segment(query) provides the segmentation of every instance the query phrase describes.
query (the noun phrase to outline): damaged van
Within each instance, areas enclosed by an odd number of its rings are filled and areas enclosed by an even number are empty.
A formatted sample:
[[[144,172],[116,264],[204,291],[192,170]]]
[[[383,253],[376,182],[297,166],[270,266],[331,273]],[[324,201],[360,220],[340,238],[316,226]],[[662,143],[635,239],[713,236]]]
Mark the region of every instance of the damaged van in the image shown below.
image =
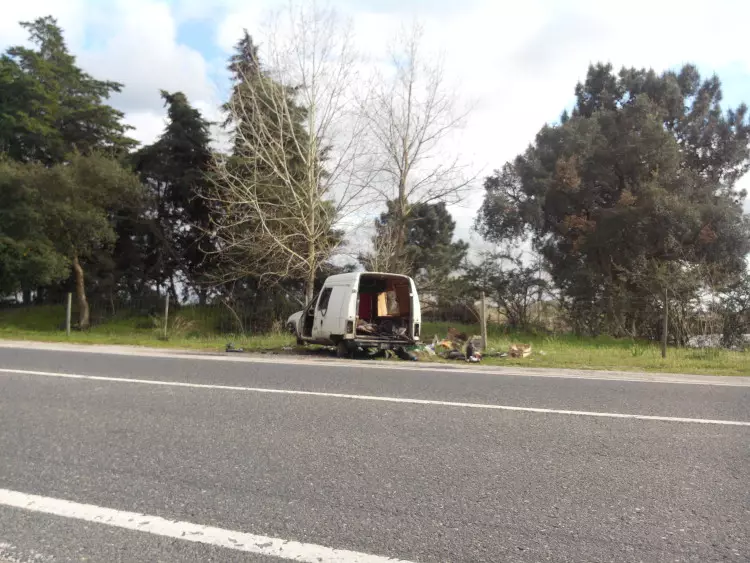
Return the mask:
[[[298,344],[307,343],[336,346],[339,358],[349,356],[358,348],[392,349],[414,344],[420,338],[421,310],[416,287],[412,278],[400,274],[368,272],[352,272],[328,277],[318,295],[302,310],[289,317],[287,327],[297,338]]]

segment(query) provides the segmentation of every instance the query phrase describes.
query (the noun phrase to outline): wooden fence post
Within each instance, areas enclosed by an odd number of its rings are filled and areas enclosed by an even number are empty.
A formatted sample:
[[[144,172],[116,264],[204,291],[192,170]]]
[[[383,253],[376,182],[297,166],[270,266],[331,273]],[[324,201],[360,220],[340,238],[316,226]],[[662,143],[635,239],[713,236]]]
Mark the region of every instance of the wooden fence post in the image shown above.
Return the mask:
[[[665,288],[664,297],[664,310],[663,323],[662,346],[662,358],[666,358],[667,354],[668,330],[668,289]]]
[[[72,306],[72,293],[68,291],[67,295],[66,312],[66,316],[65,325],[66,335],[69,337],[71,333],[71,328]]]
[[[486,306],[485,293],[483,290],[481,293],[481,312],[480,316],[481,328],[482,350],[484,352],[487,348],[487,315]]]
[[[170,292],[166,291],[165,301],[164,318],[164,339],[167,340],[168,338],[168,328],[169,306],[169,293]]]

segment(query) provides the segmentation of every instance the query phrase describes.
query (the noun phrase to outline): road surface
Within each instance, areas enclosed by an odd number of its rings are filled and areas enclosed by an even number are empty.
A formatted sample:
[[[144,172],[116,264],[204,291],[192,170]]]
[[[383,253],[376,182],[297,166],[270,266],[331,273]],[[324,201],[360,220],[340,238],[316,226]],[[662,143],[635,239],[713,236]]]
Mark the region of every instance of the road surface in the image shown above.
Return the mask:
[[[518,376],[383,368],[362,364],[230,361],[216,359],[157,357],[0,347],[0,561],[172,562],[195,561],[327,561],[383,563],[391,558],[412,562],[452,561],[571,562],[750,561],[750,388],[744,380],[721,378],[682,383]]]

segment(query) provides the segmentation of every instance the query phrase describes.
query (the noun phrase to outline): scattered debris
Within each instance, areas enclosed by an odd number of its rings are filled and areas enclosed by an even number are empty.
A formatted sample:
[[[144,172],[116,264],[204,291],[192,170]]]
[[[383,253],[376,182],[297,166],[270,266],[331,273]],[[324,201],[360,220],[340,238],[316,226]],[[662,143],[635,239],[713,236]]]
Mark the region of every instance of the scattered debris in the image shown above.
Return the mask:
[[[435,356],[435,353],[433,345],[428,345],[420,344],[418,345],[410,346],[406,348],[407,351],[415,355],[419,359],[428,357]]]
[[[460,332],[456,329],[452,327],[448,329],[447,340],[454,342],[466,342],[469,338],[466,333]]]
[[[394,350],[395,353],[400,359],[408,361],[418,361],[418,357],[414,353],[409,351],[402,347],[399,347]]]
[[[508,356],[512,358],[523,358],[528,357],[531,353],[532,348],[531,344],[512,344],[509,349]]]
[[[480,362],[483,356],[483,352],[481,342],[481,337],[476,335],[470,338],[466,333],[460,332],[454,328],[449,328],[447,337],[441,339],[436,334],[431,345],[424,347],[430,355],[436,355],[445,359],[458,360],[463,360],[469,362],[476,363]]]
[[[395,335],[403,337],[407,335],[408,329],[401,323],[397,324],[393,319],[385,319],[378,323],[377,325],[360,319],[357,324],[356,332],[360,334],[386,336],[391,336]]]
[[[241,353],[245,352],[243,348],[235,348],[233,343],[227,343],[225,351],[228,352]]]
[[[466,346],[466,354],[468,358],[475,357],[475,356],[481,358],[483,353],[482,342],[481,336],[474,335],[468,342]]]
[[[506,352],[502,352],[491,350],[487,350],[489,351],[486,351],[481,355],[485,358],[503,358],[508,357],[508,353]]]
[[[357,332],[364,334],[375,334],[377,331],[377,326],[371,323],[365,321],[359,318],[357,325]]]

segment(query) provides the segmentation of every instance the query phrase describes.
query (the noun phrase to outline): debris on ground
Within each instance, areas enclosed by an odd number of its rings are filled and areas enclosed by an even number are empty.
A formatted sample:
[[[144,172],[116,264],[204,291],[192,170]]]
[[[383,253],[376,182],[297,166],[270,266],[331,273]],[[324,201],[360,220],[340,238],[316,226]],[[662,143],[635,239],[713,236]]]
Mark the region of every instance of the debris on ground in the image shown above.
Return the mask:
[[[466,358],[465,354],[462,351],[458,350],[452,350],[450,351],[449,351],[442,356],[446,358],[447,359],[458,360],[460,359],[465,360]]]
[[[419,345],[410,346],[406,348],[408,352],[415,355],[419,359],[431,357],[436,355],[434,349],[433,345],[417,344]]]
[[[409,351],[402,347],[399,347],[394,350],[395,353],[400,359],[408,361],[418,361],[417,355],[410,351]]]
[[[512,358],[526,358],[531,354],[532,348],[531,344],[512,344],[508,351],[508,356]]]
[[[459,343],[468,341],[470,339],[466,333],[460,332],[452,327],[448,329],[447,340],[454,342],[459,342]]]
[[[227,343],[225,350],[227,352],[243,353],[245,349],[241,348],[235,348],[234,344],[230,342],[231,343]]]
[[[508,357],[508,353],[506,352],[501,352],[492,350],[488,350],[483,353],[483,357],[486,358],[504,358]]]
[[[463,360],[468,362],[477,363],[481,361],[483,354],[481,337],[476,335],[470,337],[465,333],[461,332],[454,328],[449,328],[446,338],[440,338],[435,334],[432,344],[426,347],[430,353],[446,359],[455,360]]]
[[[445,338],[435,335],[431,344],[417,347],[414,351],[418,354],[436,355],[442,358],[450,360],[461,360],[472,363],[478,363],[487,358],[526,358],[532,354],[532,344],[512,344],[507,351],[487,350],[483,349],[481,336],[477,335],[470,336],[453,328],[449,328]]]

